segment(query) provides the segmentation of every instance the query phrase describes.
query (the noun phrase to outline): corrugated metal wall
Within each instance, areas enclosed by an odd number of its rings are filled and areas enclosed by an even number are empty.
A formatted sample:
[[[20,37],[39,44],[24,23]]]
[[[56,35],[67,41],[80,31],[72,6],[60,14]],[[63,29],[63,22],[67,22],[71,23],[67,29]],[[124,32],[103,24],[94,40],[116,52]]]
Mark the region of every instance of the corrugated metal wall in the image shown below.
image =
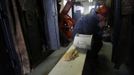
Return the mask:
[[[34,0],[0,0],[0,31],[2,31],[0,35],[0,49],[2,49],[1,44],[5,47],[3,50],[0,50],[0,54],[3,53],[3,55],[1,55],[0,56],[4,56],[4,52],[6,53],[7,57],[7,59],[3,60],[3,62],[0,61],[0,63],[6,62],[2,67],[12,72],[9,74],[13,73],[12,75],[19,75],[29,73],[31,69],[35,67],[40,63],[49,55],[54,51],[52,50],[56,50],[60,47],[59,38],[58,20],[57,5],[57,0],[40,0],[42,1]],[[2,75],[10,75],[3,72],[7,72],[5,71],[2,72],[3,73]],[[1,70],[2,69],[0,64],[0,70]],[[28,52],[28,55],[24,54]],[[2,59],[0,57],[0,59],[1,61]],[[0,75],[1,74],[1,71],[0,71]],[[2,43],[1,41],[2,39]],[[29,62],[30,60],[30,64]]]
[[[58,17],[57,13],[58,15],[57,10],[57,0],[43,0],[44,14],[44,29],[46,32],[45,36],[47,37],[48,48],[54,50],[58,49],[60,46],[59,40],[59,36],[58,21]]]

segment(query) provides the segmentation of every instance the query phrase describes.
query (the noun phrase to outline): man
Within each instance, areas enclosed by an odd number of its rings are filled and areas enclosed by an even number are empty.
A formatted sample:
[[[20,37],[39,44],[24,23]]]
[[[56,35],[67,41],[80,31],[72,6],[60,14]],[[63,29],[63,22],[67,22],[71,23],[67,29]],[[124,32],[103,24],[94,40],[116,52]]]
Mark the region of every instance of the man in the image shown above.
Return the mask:
[[[96,60],[98,56],[98,52],[99,52],[103,44],[102,41],[102,35],[101,37],[102,33],[102,30],[105,24],[105,19],[107,12],[107,7],[105,5],[101,5],[99,6],[97,7],[99,8],[94,9],[89,13],[91,14],[88,14],[80,18],[77,22],[74,28],[73,33],[73,38],[77,33],[82,34],[93,35],[91,43],[91,50],[88,50],[85,63],[83,73],[82,75],[87,75],[89,74],[96,75],[95,72],[96,74],[94,67],[95,69],[94,65],[95,67],[94,63],[96,63]]]
[[[97,9],[93,11],[93,9],[91,13],[84,16],[78,20],[74,28],[73,32],[73,36],[75,36],[75,34],[79,33],[80,34],[84,34],[91,35],[92,34],[93,35],[91,47],[92,50],[90,50],[94,53],[91,55],[97,56],[97,54],[101,48],[102,46],[102,35],[101,37],[102,33],[102,30],[105,24],[105,18],[107,11],[107,7],[104,5],[100,5]]]

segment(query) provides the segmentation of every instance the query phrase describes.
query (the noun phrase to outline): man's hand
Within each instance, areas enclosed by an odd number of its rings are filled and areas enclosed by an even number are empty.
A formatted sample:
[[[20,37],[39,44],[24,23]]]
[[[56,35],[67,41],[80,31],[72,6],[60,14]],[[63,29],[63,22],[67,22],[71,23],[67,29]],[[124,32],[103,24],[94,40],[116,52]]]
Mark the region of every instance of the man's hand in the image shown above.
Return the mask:
[[[64,59],[65,61],[69,61],[73,60],[80,55],[78,55],[78,50],[77,52],[76,47],[70,47],[68,52],[64,55]]]

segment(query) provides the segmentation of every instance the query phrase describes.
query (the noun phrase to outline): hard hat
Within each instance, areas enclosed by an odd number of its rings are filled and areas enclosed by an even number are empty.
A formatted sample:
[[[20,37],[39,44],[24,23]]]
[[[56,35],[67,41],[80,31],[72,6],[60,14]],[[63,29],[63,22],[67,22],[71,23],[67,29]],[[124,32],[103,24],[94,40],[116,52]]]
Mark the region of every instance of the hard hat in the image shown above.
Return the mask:
[[[99,15],[100,14],[104,16],[106,16],[108,12],[108,9],[106,5],[102,4],[103,5],[99,5],[96,9],[96,11]]]

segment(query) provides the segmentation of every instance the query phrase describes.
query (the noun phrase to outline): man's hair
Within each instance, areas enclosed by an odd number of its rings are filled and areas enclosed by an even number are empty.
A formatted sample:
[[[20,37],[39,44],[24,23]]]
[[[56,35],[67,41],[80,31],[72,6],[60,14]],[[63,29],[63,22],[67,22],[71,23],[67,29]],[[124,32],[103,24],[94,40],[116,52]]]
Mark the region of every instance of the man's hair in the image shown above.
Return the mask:
[[[99,5],[96,9],[96,13],[99,14],[103,15],[101,16],[106,16],[108,12],[108,10],[107,6],[102,4],[103,5]]]

